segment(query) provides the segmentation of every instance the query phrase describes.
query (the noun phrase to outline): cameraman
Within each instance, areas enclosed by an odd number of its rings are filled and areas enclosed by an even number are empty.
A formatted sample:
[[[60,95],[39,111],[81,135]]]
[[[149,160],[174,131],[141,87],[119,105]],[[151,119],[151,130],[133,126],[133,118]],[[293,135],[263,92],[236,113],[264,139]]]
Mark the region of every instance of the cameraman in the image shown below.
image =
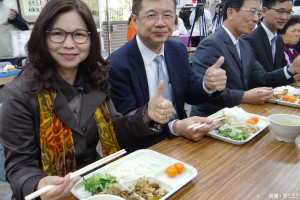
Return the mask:
[[[197,47],[201,40],[207,36],[208,34],[208,30],[211,28],[212,24],[212,19],[210,11],[206,9],[206,0],[199,0],[196,2],[198,2],[196,7],[192,12],[190,15],[189,20],[191,25],[195,24],[194,25],[194,26],[192,30],[192,35],[191,39],[192,47]],[[196,13],[196,9],[197,11],[199,13]],[[203,2],[203,6],[201,5]],[[203,13],[202,11],[204,11],[204,15]],[[196,15],[196,19],[195,17]]]

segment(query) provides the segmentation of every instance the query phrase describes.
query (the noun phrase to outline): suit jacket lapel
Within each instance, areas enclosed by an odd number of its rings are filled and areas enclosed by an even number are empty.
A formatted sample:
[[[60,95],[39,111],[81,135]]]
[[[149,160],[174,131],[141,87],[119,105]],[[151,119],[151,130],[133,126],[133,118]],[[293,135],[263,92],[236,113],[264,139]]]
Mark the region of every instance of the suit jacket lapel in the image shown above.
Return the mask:
[[[102,103],[105,100],[106,96],[105,94],[98,91],[94,89],[88,89],[91,91],[88,93],[83,93],[82,103],[81,116],[79,120],[80,122],[79,124],[71,111],[68,106],[65,98],[61,92],[58,92],[56,97],[53,102],[53,108],[56,115],[63,123],[80,134],[84,135],[81,126],[83,126],[89,118]]]
[[[247,47],[245,46],[246,44],[244,40],[242,39],[241,39],[239,44],[241,53],[241,66],[243,78],[243,80],[245,80],[246,79],[244,78],[249,76],[248,71],[246,68],[248,65],[247,63],[249,63],[249,59],[250,57],[246,50]],[[247,88],[247,85],[245,81],[244,81],[243,82],[244,88]]]
[[[73,115],[67,104],[67,102],[65,98],[61,92],[57,92],[56,98],[54,99],[53,104],[53,108],[56,116],[65,124],[72,129],[81,134],[84,135],[80,126],[76,119]]]
[[[176,62],[176,60],[172,54],[173,54],[173,50],[169,47],[167,42],[165,42],[164,45],[164,52],[166,65],[169,77],[169,81],[171,85],[171,93],[173,97],[173,102],[172,102],[176,109],[177,110],[178,110],[176,107],[176,101],[175,94],[177,93],[176,90],[177,87],[173,87],[175,86],[177,82],[176,78],[178,74],[177,72],[176,74],[176,69],[174,66],[178,65]]]
[[[223,27],[220,27],[219,32],[220,30],[220,35],[221,35],[223,39],[226,44],[226,46],[229,51],[232,55],[233,57],[236,61],[240,69],[242,70],[242,68],[241,61],[236,48],[232,41],[230,37]]]
[[[89,118],[95,111],[103,102],[107,96],[106,94],[100,92],[95,89],[88,88],[90,89],[89,93],[85,93],[83,94],[82,103],[81,118],[79,119],[80,121],[80,125],[83,126]]]
[[[260,34],[262,38],[264,50],[261,51],[265,51],[267,55],[268,62],[274,64],[273,62],[272,49],[270,45],[270,42],[266,32],[265,31],[262,26],[259,26],[258,28],[261,33]]]
[[[145,103],[146,102],[148,102],[150,98],[149,99],[149,94],[147,77],[145,67],[142,56],[140,52],[136,41],[136,36],[132,41],[131,39],[132,45],[129,61],[133,68],[136,72],[138,77],[139,83],[141,87],[141,91],[143,94]]]

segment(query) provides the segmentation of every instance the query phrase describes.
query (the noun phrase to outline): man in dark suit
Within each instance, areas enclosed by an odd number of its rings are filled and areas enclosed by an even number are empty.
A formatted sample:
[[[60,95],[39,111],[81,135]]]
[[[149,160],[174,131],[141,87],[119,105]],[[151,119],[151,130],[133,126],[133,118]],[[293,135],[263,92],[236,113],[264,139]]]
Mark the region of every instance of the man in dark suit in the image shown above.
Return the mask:
[[[213,66],[208,69],[205,74],[205,80],[201,77],[197,77],[190,65],[188,60],[186,47],[181,43],[167,39],[172,35],[175,16],[176,0],[134,0],[132,8],[132,20],[137,31],[136,37],[114,52],[107,58],[111,63],[110,77],[111,89],[111,96],[117,111],[126,114],[146,103],[153,94],[153,89],[157,87],[157,82],[160,78],[157,72],[157,67],[156,56],[162,57],[162,66],[166,77],[165,86],[171,94],[173,105],[175,110],[173,120],[168,125],[164,126],[162,132],[156,136],[149,137],[145,140],[133,142],[132,146],[126,148],[127,151],[148,147],[166,138],[171,138],[175,135],[181,135],[192,140],[197,141],[201,139],[213,126],[212,120],[207,118],[197,117],[188,118],[184,106],[185,102],[192,104],[196,104],[218,98],[220,91],[224,89],[226,82],[226,76],[225,71],[219,68],[223,62],[222,58]],[[188,126],[198,122],[207,124],[197,129],[188,130]]]
[[[281,68],[287,65],[287,62],[284,55],[284,43],[282,38],[277,32],[277,30],[282,29],[289,19],[292,13],[292,9],[293,5],[292,0],[263,0],[263,6],[262,10],[263,16],[263,20],[261,24],[249,35],[244,38],[251,44],[256,58],[268,72]],[[273,44],[273,39],[274,41],[274,47]]]
[[[211,114],[225,107],[232,107],[242,103],[261,104],[270,99],[273,94],[272,87],[288,84],[292,82],[292,75],[300,72],[299,62],[300,58],[295,60],[291,66],[272,71],[273,72],[266,72],[262,65],[257,61],[249,43],[240,37],[243,34],[250,34],[257,23],[261,14],[260,9],[260,4],[259,0],[227,0],[224,5],[223,11],[224,24],[216,32],[202,41],[194,54],[193,66],[199,75],[203,75],[206,69],[221,56],[224,56],[225,60],[221,68],[225,70],[228,77],[226,87],[222,92],[223,100],[222,104],[205,103],[198,106],[192,106],[191,115],[199,115],[203,116]]]

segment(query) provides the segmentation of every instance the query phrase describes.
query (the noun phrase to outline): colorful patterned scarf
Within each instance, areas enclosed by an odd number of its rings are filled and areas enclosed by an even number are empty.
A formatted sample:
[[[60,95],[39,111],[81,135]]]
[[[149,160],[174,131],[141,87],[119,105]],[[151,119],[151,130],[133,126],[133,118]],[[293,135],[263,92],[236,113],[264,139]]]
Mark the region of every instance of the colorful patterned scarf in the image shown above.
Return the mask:
[[[41,155],[43,170],[47,175],[52,176],[50,175],[65,176],[70,172],[74,172],[76,169],[76,165],[74,144],[71,130],[69,127],[62,123],[60,119],[56,117],[53,112],[53,101],[56,96],[56,92],[52,91],[44,91],[38,94],[38,98],[40,109],[40,141]],[[111,120],[109,111],[105,100],[95,111],[94,116],[97,126],[101,145],[104,157],[120,150],[120,147],[117,141],[113,126]]]

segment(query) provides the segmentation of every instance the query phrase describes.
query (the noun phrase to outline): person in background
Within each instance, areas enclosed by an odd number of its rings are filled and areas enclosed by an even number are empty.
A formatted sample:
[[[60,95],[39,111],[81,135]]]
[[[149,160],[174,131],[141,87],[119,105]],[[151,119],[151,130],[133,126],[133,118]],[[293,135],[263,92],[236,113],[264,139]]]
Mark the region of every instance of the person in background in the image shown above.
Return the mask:
[[[192,27],[193,24],[195,19],[195,22],[192,34],[191,41],[192,47],[197,47],[201,40],[207,36],[212,25],[212,19],[210,11],[206,9],[206,0],[203,0],[204,13],[197,12],[197,17],[196,14],[196,9],[193,10],[190,15],[189,20]],[[196,20],[195,18],[196,16]]]
[[[289,64],[293,62],[293,60],[300,54],[293,48],[294,44],[295,46],[299,40],[300,36],[300,17],[298,16],[292,16],[290,19],[281,30],[278,30],[278,32],[281,36],[283,39],[284,45],[284,49],[285,57],[288,63]]]
[[[226,76],[224,71],[219,68],[223,61],[223,57],[206,70],[205,77],[197,77],[190,65],[187,54],[187,50],[183,43],[172,40],[168,40],[172,34],[175,18],[176,0],[134,0],[132,7],[132,21],[136,27],[137,33],[136,37],[112,53],[107,59],[111,64],[111,68],[109,78],[111,85],[111,96],[117,111],[123,114],[129,113],[147,102],[153,96],[159,80],[164,80],[167,84],[164,91],[163,96],[171,101],[174,107],[174,112],[170,122],[163,126],[161,134],[151,136],[146,139],[139,142],[134,146],[129,147],[132,151],[142,148],[146,148],[165,139],[177,136],[182,136],[194,141],[197,141],[206,135],[213,125],[213,121],[207,118],[197,117],[188,118],[184,106],[186,102],[189,104],[198,104],[202,102],[217,98],[225,86],[226,82]],[[201,128],[189,131],[188,126],[198,122],[207,124]]]
[[[11,36],[10,38],[11,31],[16,30],[29,30],[27,23],[16,11],[16,10],[10,8],[10,6],[5,3],[4,0],[0,0],[0,48],[0,62],[8,61],[9,62],[13,64],[14,64],[17,58],[13,58],[13,49],[11,41]],[[21,65],[21,61],[20,59],[20,63],[16,63],[16,64]]]
[[[223,9],[223,17],[224,21],[222,26],[217,31],[206,38],[201,42],[194,53],[193,66],[198,75],[203,76],[210,65],[216,61],[220,56],[224,56],[225,60],[221,68],[226,71],[227,77],[226,87],[221,94],[223,101],[217,104],[213,102],[206,102],[197,106],[192,106],[191,112],[191,116],[207,116],[214,113],[223,108],[236,106],[241,103],[256,104],[261,104],[265,102],[273,96],[273,91],[272,87],[287,85],[293,82],[293,76],[300,73],[300,57],[294,60],[293,64],[268,73],[256,59],[250,44],[241,37],[243,34],[249,35],[257,23],[262,14],[259,0],[226,0]]]
[[[172,104],[162,97],[164,82],[160,83],[156,92],[150,100],[127,116],[122,117],[115,109],[110,97],[108,77],[109,71],[109,63],[100,56],[100,40],[91,12],[86,4],[79,0],[51,0],[45,6],[37,19],[28,43],[28,60],[22,72],[11,82],[5,85],[3,102],[0,119],[0,135],[6,158],[5,164],[7,180],[13,191],[12,199],[22,200],[27,195],[48,185],[56,185],[53,189],[40,196],[40,199],[53,200],[74,198],[69,191],[81,177],[70,178],[70,173],[117,151],[125,145],[133,144],[138,140],[158,133],[148,128],[149,124],[154,120],[159,123],[163,124],[168,122],[173,112]],[[95,150],[98,143],[101,147],[99,153]]]
[[[133,39],[136,34],[136,30],[131,20],[131,15],[128,19],[127,26],[127,41],[131,40],[132,39]]]
[[[284,53],[284,44],[282,39],[280,35],[278,35],[277,31],[283,28],[286,23],[287,23],[293,12],[292,10],[293,6],[292,0],[262,0],[262,6],[263,20],[257,28],[253,30],[251,34],[245,37],[245,38],[249,43],[252,47],[256,58],[261,64],[268,72],[285,67],[287,64]],[[251,12],[251,10],[248,11]]]
[[[177,16],[179,15],[176,15],[175,23],[174,24],[172,37],[173,36],[188,35],[188,33],[184,25],[184,23],[182,19]]]
[[[223,21],[222,13],[223,3],[220,3],[216,5],[215,9],[215,13],[213,18],[212,19],[212,26],[209,31],[209,33],[214,33],[218,27],[220,27],[222,25]]]

